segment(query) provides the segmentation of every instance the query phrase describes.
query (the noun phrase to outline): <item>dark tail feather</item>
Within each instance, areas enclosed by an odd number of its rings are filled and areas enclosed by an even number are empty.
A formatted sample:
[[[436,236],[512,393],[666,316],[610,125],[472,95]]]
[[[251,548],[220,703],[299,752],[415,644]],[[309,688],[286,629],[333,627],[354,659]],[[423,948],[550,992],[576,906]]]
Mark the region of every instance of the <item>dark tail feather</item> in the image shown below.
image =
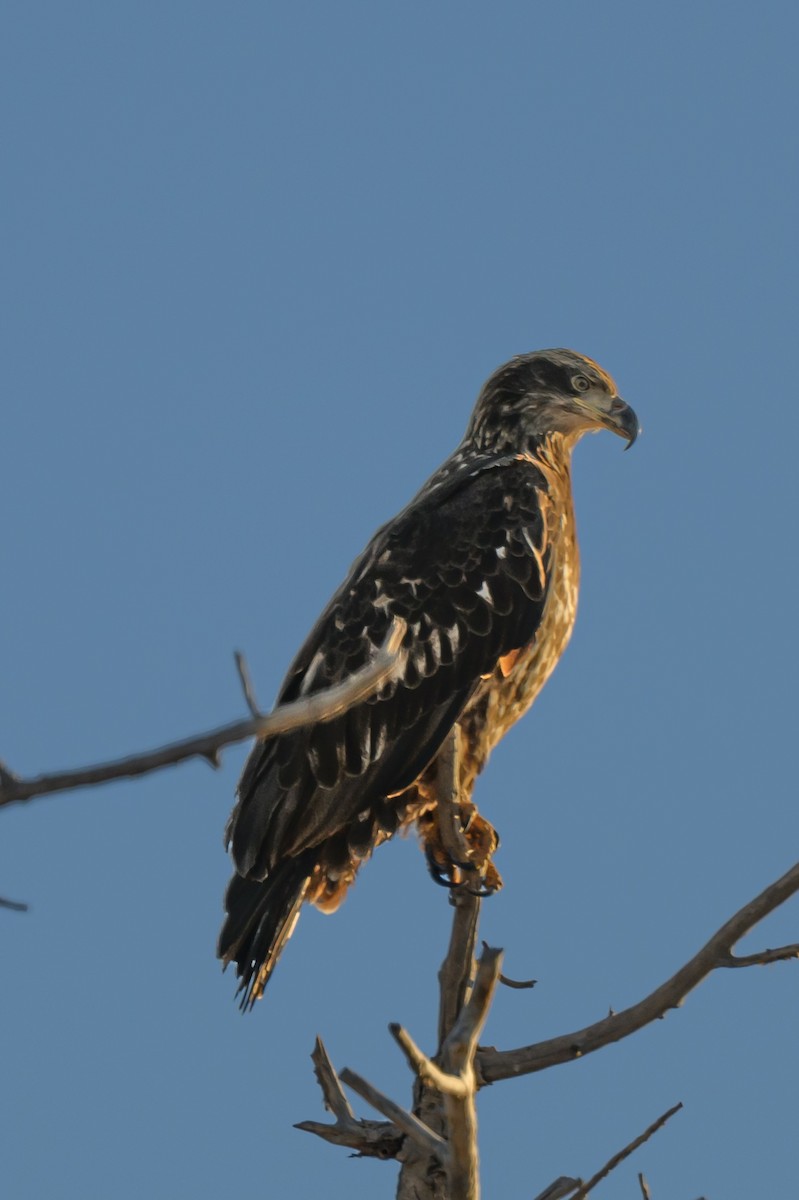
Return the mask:
[[[307,851],[300,856],[282,861],[264,881],[251,880],[234,873],[228,886],[225,899],[226,918],[219,936],[217,952],[225,967],[231,962],[236,962],[239,985],[237,993],[243,993],[240,1005],[242,1011],[250,1009],[261,996],[283,948],[291,935],[307,891],[315,861],[315,852]]]

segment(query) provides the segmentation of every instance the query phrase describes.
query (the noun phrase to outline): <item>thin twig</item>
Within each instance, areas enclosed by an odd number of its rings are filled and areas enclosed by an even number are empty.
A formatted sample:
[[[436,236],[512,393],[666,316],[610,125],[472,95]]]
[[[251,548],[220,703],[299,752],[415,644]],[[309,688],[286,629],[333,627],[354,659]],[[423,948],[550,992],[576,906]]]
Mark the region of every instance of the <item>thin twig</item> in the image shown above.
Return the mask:
[[[778,962],[787,961],[799,957],[799,945],[797,943],[771,949],[745,956],[738,956],[731,954],[727,957],[721,958],[717,965],[721,968],[742,968],[757,965],[766,965]]]
[[[0,896],[0,908],[2,908],[18,912],[27,912],[29,908],[28,903],[14,901]]]
[[[799,863],[733,915],[694,956],[669,979],[640,1002],[578,1031],[505,1052],[489,1047],[478,1052],[477,1065],[481,1079],[485,1084],[536,1072],[558,1064],[572,1061],[628,1036],[677,1007],[696,986],[716,969],[737,965],[748,966],[777,961],[794,956],[794,946],[785,947],[778,951],[768,950],[737,959],[732,956],[732,949],[747,932],[799,890]]]
[[[536,986],[538,981],[536,979],[524,980],[514,980],[501,973],[499,980],[500,984],[511,989],[522,990],[531,990]]]
[[[511,989],[526,990],[534,988],[538,982],[536,979],[522,980],[515,980],[510,978],[503,974],[500,974],[499,983]],[[488,949],[488,943],[483,940],[482,945],[484,949]]]
[[[257,704],[251,677],[246,659],[242,651],[236,650],[234,654],[234,659],[246,704],[252,716],[257,718],[263,715]]]
[[[217,766],[220,748],[254,737],[264,739],[310,724],[330,720],[377,691],[394,675],[400,663],[400,649],[406,623],[396,617],[387,638],[371,662],[344,681],[325,690],[281,706],[268,714],[237,721],[200,734],[165,745],[159,748],[93,766],[25,779],[14,775],[0,765],[0,806],[27,801],[37,796],[95,785],[122,778],[139,776],[198,756]]]
[[[584,1200],[598,1183],[608,1176],[611,1172],[658,1131],[675,1114],[683,1107],[681,1101],[663,1114],[640,1135],[615,1155],[593,1176],[586,1183],[582,1184],[571,1200]]]
[[[651,1193],[645,1177],[642,1173],[638,1173],[638,1180],[642,1196],[642,1200],[651,1200]]]

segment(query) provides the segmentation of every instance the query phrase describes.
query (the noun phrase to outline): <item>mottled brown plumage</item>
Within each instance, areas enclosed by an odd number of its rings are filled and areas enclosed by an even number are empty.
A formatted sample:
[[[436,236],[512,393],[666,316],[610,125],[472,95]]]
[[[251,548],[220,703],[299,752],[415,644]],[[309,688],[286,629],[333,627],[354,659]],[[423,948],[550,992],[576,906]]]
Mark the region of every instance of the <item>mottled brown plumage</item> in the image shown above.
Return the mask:
[[[322,690],[343,679],[370,660],[395,615],[407,622],[398,676],[379,693],[335,719],[256,745],[244,770],[227,834],[236,870],[226,896],[227,915],[218,949],[224,962],[236,961],[245,1007],[260,996],[305,900],[326,911],[337,909],[364,858],[401,827],[417,820],[434,864],[448,873],[437,838],[433,776],[436,754],[456,721],[462,728],[462,791],[466,800],[493,747],[530,706],[556,664],[570,637],[576,612],[579,569],[570,476],[571,451],[582,433],[605,427],[633,442],[639,428],[634,413],[617,395],[614,383],[594,362],[569,350],[551,350],[520,356],[501,367],[483,387],[462,443],[401,513],[378,531],[326,608],[289,671],[278,700],[284,702]],[[492,848],[490,828],[483,823],[472,830],[476,861]]]

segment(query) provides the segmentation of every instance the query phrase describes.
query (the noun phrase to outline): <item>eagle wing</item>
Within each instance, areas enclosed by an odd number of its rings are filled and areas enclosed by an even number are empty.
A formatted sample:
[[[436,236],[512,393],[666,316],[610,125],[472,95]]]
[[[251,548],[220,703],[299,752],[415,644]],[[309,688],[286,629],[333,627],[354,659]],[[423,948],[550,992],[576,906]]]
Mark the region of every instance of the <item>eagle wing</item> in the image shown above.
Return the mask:
[[[370,808],[411,785],[434,756],[480,680],[493,671],[499,659],[531,641],[540,622],[546,597],[549,553],[542,501],[547,483],[534,463],[519,458],[496,458],[464,464],[436,476],[398,517],[379,530],[329,603],[290,668],[278,698],[279,703],[315,693],[343,680],[370,661],[396,615],[407,622],[398,674],[377,693],[336,718],[256,744],[245,767],[227,834],[238,874],[254,880],[266,878],[285,858],[294,858],[360,818],[368,819]]]

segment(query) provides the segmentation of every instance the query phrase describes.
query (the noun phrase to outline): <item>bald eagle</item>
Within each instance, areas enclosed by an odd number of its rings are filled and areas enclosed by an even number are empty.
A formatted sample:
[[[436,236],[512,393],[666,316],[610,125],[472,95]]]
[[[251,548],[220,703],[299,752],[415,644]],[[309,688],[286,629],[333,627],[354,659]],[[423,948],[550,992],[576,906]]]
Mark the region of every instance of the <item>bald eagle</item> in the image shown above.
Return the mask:
[[[224,964],[236,962],[243,1008],[250,1007],[261,995],[305,901],[329,913],[337,909],[364,859],[400,828],[416,822],[428,844],[430,861],[446,874],[436,830],[435,757],[456,722],[461,728],[461,795],[467,797],[492,748],[531,705],[567,645],[575,619],[579,572],[570,472],[572,448],[585,432],[605,428],[633,443],[640,429],[635,413],[618,395],[614,381],[592,360],[565,348],[522,354],[500,367],[483,385],[461,443],[399,514],[378,530],[328,604],[294,660],[279,693],[278,704],[309,696],[340,682],[370,662],[396,616],[407,624],[396,676],[378,692],[333,719],[256,743],[243,772],[225,836],[236,868],[226,893],[226,916],[217,947]]]

